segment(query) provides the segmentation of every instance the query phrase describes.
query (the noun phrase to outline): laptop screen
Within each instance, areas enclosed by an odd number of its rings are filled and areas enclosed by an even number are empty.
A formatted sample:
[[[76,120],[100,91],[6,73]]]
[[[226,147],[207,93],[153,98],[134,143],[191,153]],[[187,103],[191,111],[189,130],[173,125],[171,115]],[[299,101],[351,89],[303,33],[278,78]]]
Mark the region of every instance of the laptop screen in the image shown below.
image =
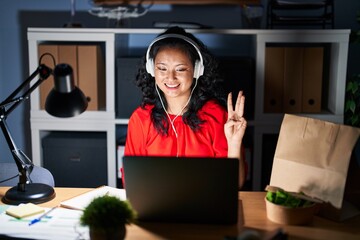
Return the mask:
[[[238,159],[222,158],[204,158],[172,157],[155,157],[125,156],[123,160],[126,194],[128,199],[138,214],[138,220],[143,221],[174,222],[193,223],[232,224],[237,223],[238,209],[238,183],[239,167]]]

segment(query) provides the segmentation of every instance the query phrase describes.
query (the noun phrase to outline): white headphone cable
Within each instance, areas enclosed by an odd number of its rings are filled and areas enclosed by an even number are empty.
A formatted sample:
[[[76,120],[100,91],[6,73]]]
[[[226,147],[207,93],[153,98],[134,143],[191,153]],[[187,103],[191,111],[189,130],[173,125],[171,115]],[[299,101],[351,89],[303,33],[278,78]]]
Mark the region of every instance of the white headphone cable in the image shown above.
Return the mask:
[[[162,106],[171,124],[173,130],[175,134],[176,138],[178,138],[178,135],[176,129],[174,125],[174,122],[177,117],[180,116],[184,109],[186,108],[190,101],[193,93],[197,85],[198,80],[197,78],[194,87],[191,92],[189,98],[186,103],[181,110],[174,118],[174,119],[171,119],[169,114],[165,107],[162,99],[157,87],[156,81],[154,81],[155,83],[155,88],[160,100]]]

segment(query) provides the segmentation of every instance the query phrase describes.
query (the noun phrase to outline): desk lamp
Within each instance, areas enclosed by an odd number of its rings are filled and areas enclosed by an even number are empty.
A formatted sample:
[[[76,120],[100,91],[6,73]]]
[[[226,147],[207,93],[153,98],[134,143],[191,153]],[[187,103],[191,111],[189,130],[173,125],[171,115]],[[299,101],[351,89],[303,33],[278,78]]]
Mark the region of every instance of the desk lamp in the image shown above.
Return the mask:
[[[41,56],[37,69],[12,93],[4,101],[0,103],[0,126],[17,166],[19,173],[19,183],[8,190],[2,200],[7,204],[34,203],[36,204],[48,201],[55,197],[55,191],[51,186],[40,183],[32,183],[30,175],[34,166],[33,162],[20,150],[16,146],[11,135],[6,122],[7,117],[20,103],[29,98],[29,95],[44,81],[52,74],[54,77],[54,87],[47,97],[45,105],[45,110],[50,114],[56,117],[72,117],[80,114],[86,110],[88,103],[85,96],[80,89],[75,86],[73,78],[73,71],[70,65],[64,63],[55,65],[54,57],[54,70],[41,63],[42,58],[46,53]],[[22,90],[29,85],[36,76],[39,76],[36,82],[24,91],[23,95],[17,97]]]

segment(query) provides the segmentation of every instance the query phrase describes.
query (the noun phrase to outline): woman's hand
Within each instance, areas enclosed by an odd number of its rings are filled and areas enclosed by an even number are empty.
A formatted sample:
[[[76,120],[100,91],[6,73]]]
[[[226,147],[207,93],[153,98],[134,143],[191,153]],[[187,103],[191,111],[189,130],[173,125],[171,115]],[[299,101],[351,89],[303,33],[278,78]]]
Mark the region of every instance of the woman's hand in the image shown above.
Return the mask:
[[[239,159],[239,189],[241,189],[245,182],[246,176],[246,167],[245,162],[241,155],[242,142],[245,132],[247,126],[247,122],[243,116],[244,112],[245,98],[242,91],[240,91],[237,98],[236,102],[235,109],[233,108],[232,99],[232,95],[230,92],[228,95],[227,105],[228,111],[228,119],[224,126],[224,130],[228,145],[228,158],[235,158]]]
[[[237,98],[236,102],[235,109],[233,108],[232,99],[232,95],[231,91],[228,95],[227,103],[228,119],[224,126],[224,130],[227,140],[229,147],[233,146],[237,148],[241,146],[242,140],[247,126],[247,122],[245,118],[243,116],[244,112],[245,100],[245,96],[244,96],[242,91],[240,91]]]

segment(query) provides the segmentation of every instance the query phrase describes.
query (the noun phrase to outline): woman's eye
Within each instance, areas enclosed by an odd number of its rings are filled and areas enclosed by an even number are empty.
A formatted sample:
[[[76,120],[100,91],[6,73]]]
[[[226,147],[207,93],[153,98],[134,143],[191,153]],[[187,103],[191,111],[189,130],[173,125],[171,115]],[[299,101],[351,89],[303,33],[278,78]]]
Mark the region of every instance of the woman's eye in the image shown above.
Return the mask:
[[[160,71],[166,71],[166,68],[162,67],[158,67],[156,68]]]
[[[186,71],[186,68],[180,68],[175,70],[178,72],[182,72]]]

